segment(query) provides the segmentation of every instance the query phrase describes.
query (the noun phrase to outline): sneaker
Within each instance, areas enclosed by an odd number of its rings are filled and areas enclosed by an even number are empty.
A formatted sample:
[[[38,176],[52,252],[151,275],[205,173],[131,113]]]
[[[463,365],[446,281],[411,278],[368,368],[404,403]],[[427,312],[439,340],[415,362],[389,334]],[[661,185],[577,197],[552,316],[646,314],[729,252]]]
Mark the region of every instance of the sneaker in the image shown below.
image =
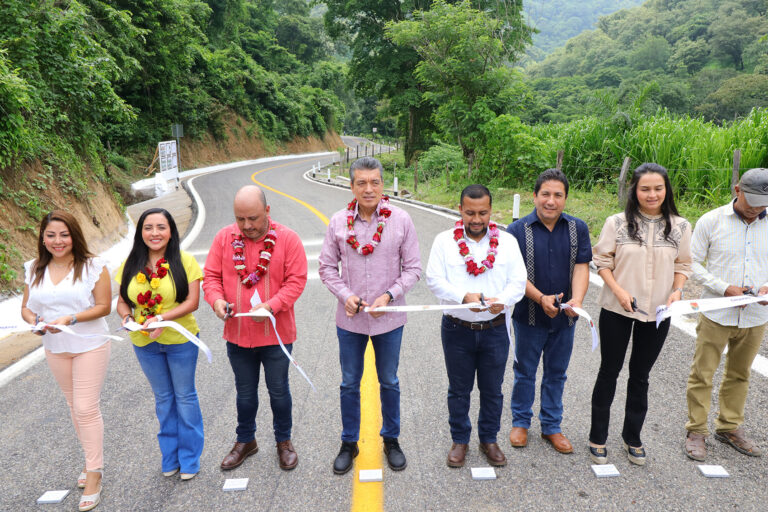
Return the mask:
[[[623,445],[627,453],[628,460],[632,463],[640,466],[645,465],[646,461],[646,452],[642,446],[638,447],[633,447],[629,446],[625,441]]]
[[[339,452],[334,462],[333,469],[334,473],[339,475],[347,473],[351,468],[353,464],[353,460],[359,453],[357,442],[349,442],[343,441]]]
[[[590,458],[595,464],[602,465],[607,463],[607,447],[598,447],[588,446],[590,454]]]
[[[707,453],[706,442],[705,444],[706,435],[689,431],[685,440],[684,449],[686,454],[690,459],[701,462],[705,461]]]
[[[746,437],[744,430],[740,427],[732,431],[715,433],[714,437],[719,441],[728,444],[741,453],[750,456],[758,457],[762,455],[762,452],[755,442]]]
[[[399,471],[405,469],[407,465],[406,457],[399,445],[397,438],[384,438],[384,452],[387,457],[387,461],[390,468],[395,471]]]

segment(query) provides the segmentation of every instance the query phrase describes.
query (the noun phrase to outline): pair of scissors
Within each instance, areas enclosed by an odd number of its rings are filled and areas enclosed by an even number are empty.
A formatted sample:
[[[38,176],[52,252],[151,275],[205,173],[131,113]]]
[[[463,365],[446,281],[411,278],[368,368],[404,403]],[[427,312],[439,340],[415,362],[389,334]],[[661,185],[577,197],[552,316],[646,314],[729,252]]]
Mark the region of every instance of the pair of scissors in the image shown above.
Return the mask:
[[[483,307],[487,307],[487,305],[485,301],[483,293],[481,291],[480,296],[480,302]]]
[[[633,312],[637,312],[644,315],[648,316],[648,313],[643,310],[639,309],[637,305],[637,300],[634,296],[632,299],[631,305]]]
[[[233,317],[234,313],[233,306],[231,303],[226,303],[225,308],[225,319]]]
[[[358,301],[356,310],[355,314],[359,313],[362,306],[362,299],[360,298],[358,298]]]

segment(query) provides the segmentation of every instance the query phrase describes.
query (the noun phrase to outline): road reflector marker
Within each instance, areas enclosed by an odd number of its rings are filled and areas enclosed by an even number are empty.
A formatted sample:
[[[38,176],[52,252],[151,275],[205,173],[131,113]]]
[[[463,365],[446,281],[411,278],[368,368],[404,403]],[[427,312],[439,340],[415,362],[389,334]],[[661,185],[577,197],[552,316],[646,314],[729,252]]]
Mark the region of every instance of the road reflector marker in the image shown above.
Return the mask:
[[[473,480],[493,480],[497,478],[495,471],[492,467],[472,467],[471,472]]]
[[[611,464],[603,464],[599,465],[594,463],[591,467],[594,473],[598,478],[615,477],[621,476],[615,465]]]
[[[728,472],[720,465],[698,465],[697,467],[704,476],[710,478],[725,478],[730,476]]]
[[[241,491],[246,490],[249,480],[249,478],[238,478],[234,479],[226,479],[223,487],[223,491]]]
[[[366,470],[359,470],[359,482],[379,482],[383,480],[382,469],[370,469]]]
[[[47,491],[41,496],[37,500],[37,504],[54,504],[61,503],[71,491],[67,490],[53,490],[51,491]]]

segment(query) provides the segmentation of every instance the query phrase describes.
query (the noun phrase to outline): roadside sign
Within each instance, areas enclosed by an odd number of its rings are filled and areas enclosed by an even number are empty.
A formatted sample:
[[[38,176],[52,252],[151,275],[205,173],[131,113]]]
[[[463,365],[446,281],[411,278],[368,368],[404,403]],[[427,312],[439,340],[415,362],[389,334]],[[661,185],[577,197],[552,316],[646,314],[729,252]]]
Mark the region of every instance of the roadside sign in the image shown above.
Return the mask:
[[[158,157],[161,175],[166,180],[170,180],[178,178],[179,171],[178,158],[177,144],[175,140],[170,141],[165,141],[158,143]]]

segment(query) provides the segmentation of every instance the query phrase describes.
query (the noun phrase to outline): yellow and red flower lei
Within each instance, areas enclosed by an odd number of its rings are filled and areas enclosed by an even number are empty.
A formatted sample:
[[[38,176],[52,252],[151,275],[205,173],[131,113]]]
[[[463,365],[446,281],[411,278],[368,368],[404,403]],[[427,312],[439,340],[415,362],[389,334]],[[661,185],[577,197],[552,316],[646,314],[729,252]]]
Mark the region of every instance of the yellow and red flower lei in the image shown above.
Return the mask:
[[[163,308],[163,297],[159,294],[153,294],[153,290],[157,289],[160,285],[160,281],[169,273],[169,265],[164,258],[160,258],[155,265],[155,271],[153,271],[147,266],[135,276],[136,280],[140,285],[149,282],[150,289],[144,292],[138,293],[135,301],[137,305],[136,310],[137,314],[135,320],[142,325],[146,319],[153,317],[162,312]]]
[[[358,241],[354,229],[354,212],[357,202],[356,198],[347,205],[347,225],[348,235],[346,242],[360,254],[366,256],[373,253],[377,245],[380,243],[382,234],[387,221],[391,214],[391,211],[388,206],[389,197],[384,194],[378,206],[379,214],[379,222],[375,233],[373,234],[371,242],[362,246]]]
[[[274,225],[270,222],[268,231],[264,240],[265,247],[260,254],[259,261],[254,272],[248,273],[246,268],[244,251],[245,243],[242,234],[236,235],[231,245],[232,245],[234,252],[233,256],[234,266],[242,284],[249,288],[254,286],[266,273],[271,260],[272,253],[277,239],[277,234]]]

